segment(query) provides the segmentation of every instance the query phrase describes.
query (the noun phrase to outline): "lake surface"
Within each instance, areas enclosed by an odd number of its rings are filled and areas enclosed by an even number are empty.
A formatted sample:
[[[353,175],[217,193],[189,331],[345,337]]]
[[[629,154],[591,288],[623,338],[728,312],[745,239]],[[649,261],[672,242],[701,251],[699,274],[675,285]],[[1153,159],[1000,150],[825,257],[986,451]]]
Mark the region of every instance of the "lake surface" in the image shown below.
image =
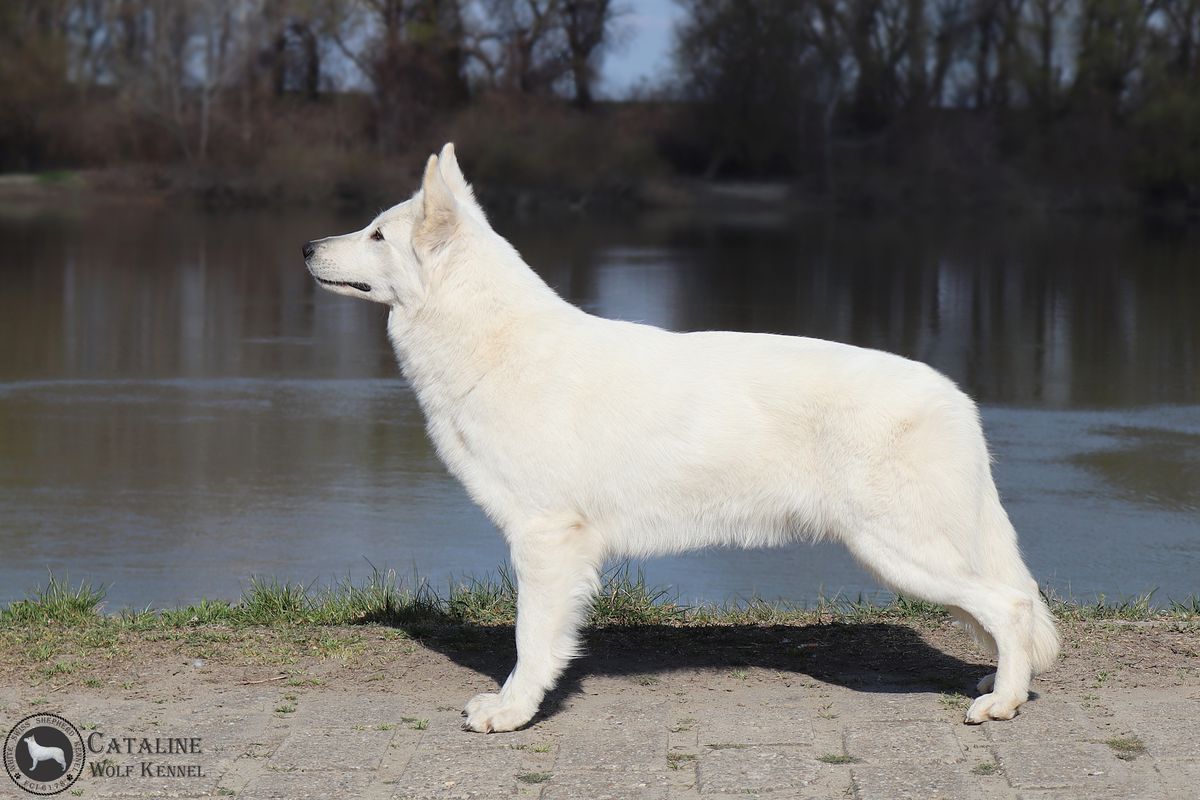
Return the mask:
[[[446,586],[451,579],[491,574],[506,555],[498,534],[441,466],[427,440],[419,409],[398,371],[384,333],[385,308],[321,292],[307,275],[298,252],[304,240],[361,227],[370,215],[340,216],[312,211],[208,214],[152,207],[0,217],[0,603],[17,598],[53,573],[109,585],[109,607],[171,605],[207,597],[236,597],[253,574],[313,583],[369,574],[369,563]],[[1149,230],[1135,223],[1057,218],[1038,223],[802,219],[751,215],[730,220],[660,216],[640,221],[496,222],[556,290],[593,313],[685,330],[718,328],[809,335],[884,349],[929,362],[956,380],[981,403],[1001,492],[1035,576],[1062,594],[1125,596],[1158,588],[1157,602],[1200,591],[1200,236]],[[798,545],[774,551],[711,551],[645,562],[646,577],[688,601],[761,597],[805,602],[838,594],[880,596],[878,585],[837,547]]]

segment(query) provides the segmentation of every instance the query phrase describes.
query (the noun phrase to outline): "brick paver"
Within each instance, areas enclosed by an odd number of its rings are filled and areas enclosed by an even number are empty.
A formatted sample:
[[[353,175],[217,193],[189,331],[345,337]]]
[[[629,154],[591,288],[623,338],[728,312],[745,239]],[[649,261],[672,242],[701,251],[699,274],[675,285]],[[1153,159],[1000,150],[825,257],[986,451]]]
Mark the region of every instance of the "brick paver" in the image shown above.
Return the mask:
[[[458,709],[468,693],[453,679],[442,686],[379,685],[342,689],[326,684],[298,688],[210,679],[185,696],[154,698],[144,694],[102,699],[76,688],[32,703],[18,687],[0,687],[0,719],[7,725],[36,710],[56,711],[74,721],[85,735],[204,738],[200,756],[154,756],[160,764],[198,764],[203,774],[196,777],[94,776],[87,772],[73,788],[81,797],[396,798],[586,798],[594,800],[737,797],[899,799],[984,797],[1027,800],[1186,797],[1200,781],[1200,691],[1186,687],[1060,690],[1029,702],[1015,720],[972,727],[961,724],[962,697],[892,685],[866,691],[815,681],[799,686],[764,668],[737,675],[692,668],[654,676],[584,675],[550,713],[522,732],[484,736],[461,731]],[[145,755],[89,756],[90,760],[137,767]],[[487,678],[466,672],[477,690],[490,689]],[[16,796],[15,786],[0,795]]]

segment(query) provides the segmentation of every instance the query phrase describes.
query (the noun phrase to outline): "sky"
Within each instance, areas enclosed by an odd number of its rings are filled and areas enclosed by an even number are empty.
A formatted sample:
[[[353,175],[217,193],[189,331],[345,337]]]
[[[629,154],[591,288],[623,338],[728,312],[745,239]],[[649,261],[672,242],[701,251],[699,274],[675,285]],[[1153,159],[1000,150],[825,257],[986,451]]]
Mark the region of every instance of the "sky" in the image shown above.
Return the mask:
[[[630,89],[642,82],[658,83],[669,66],[672,28],[683,13],[675,0],[624,0],[622,6],[629,11],[622,19],[621,25],[624,30],[624,41],[606,56],[601,71],[601,91],[607,97],[621,97],[627,95]]]

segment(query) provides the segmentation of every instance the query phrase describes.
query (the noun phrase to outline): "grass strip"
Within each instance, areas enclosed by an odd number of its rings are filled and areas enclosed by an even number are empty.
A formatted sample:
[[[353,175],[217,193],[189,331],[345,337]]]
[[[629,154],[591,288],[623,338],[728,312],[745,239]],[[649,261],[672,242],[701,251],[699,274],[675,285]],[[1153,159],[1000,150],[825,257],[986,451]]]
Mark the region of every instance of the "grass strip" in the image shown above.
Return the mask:
[[[25,631],[47,627],[106,627],[134,631],[212,626],[342,625],[371,624],[390,626],[512,625],[516,612],[516,582],[508,568],[501,566],[495,578],[473,579],[452,585],[442,594],[424,580],[403,581],[394,570],[372,569],[370,576],[358,583],[348,578],[323,587],[255,577],[237,601],[205,599],[179,608],[104,611],[106,589],[84,582],[74,585],[51,574],[46,584],[0,610],[0,631]],[[937,621],[947,616],[944,607],[900,595],[884,605],[864,599],[828,598],[809,606],[752,599],[741,603],[685,605],[673,598],[667,589],[648,585],[642,573],[622,564],[606,572],[588,618],[591,626],[676,625],[685,626],[844,623],[848,624],[899,621]],[[1054,613],[1062,620],[1200,621],[1200,595],[1154,607],[1149,593],[1112,602],[1103,597],[1085,604],[1056,597],[1047,598]]]

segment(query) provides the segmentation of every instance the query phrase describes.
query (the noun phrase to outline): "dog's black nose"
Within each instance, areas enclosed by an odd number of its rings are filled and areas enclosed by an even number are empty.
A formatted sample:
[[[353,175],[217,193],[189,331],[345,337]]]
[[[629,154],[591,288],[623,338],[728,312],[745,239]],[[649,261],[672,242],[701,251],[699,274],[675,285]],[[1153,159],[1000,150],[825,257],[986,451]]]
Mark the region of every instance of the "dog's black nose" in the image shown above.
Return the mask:
[[[303,255],[305,259],[310,258],[313,254],[315,249],[314,245],[312,241],[308,241],[303,245],[302,250]]]

